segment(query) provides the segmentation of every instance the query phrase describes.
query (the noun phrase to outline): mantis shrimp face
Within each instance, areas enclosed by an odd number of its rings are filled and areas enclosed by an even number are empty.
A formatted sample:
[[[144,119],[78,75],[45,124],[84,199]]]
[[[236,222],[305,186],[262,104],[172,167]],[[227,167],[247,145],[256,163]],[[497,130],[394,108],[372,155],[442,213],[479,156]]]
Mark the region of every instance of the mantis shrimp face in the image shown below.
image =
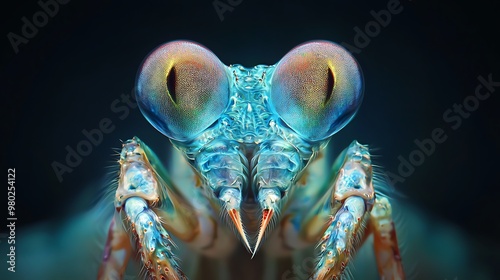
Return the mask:
[[[247,68],[237,65],[227,67],[221,63],[213,53],[198,44],[180,41],[166,44],[153,51],[144,63],[138,77],[137,88],[137,99],[141,110],[150,123],[163,134],[175,141],[175,145],[193,158],[201,154],[211,158],[201,162],[193,162],[193,166],[208,183],[215,198],[221,200],[246,244],[248,244],[239,215],[241,201],[255,193],[263,214],[258,242],[273,214],[280,211],[278,202],[284,198],[309,161],[327,139],[346,125],[354,116],[362,101],[362,79],[360,70],[356,62],[348,52],[333,43],[322,41],[306,43],[293,49],[275,66],[259,66]],[[257,250],[258,244],[253,249],[249,246],[248,250]]]
[[[372,178],[372,168],[368,148],[355,141],[339,156],[328,178],[308,179],[306,185],[299,183],[305,176],[307,169],[334,134],[344,127],[355,115],[363,99],[363,84],[361,70],[352,56],[340,46],[327,41],[313,41],[295,47],[274,66],[259,65],[249,69],[239,65],[226,66],[209,50],[195,42],[175,41],[163,45],[153,51],[144,61],[137,78],[137,102],[142,113],[156,129],[169,138],[195,172],[192,184],[177,184],[159,164],[155,155],[136,137],[124,144],[121,159],[121,173],[115,203],[117,213],[125,214],[140,244],[142,261],[152,276],[177,279],[183,276],[169,248],[169,232],[198,249],[214,248],[215,255],[220,254],[230,237],[220,234],[226,226],[233,228],[249,252],[254,255],[264,241],[264,237],[276,224],[283,233],[281,242],[290,250],[320,242],[321,251],[314,278],[324,279],[340,276],[355,245],[354,238],[364,230],[363,225],[374,206],[378,209],[373,216],[373,232],[381,236],[392,232],[393,228],[379,228],[381,221],[390,220],[390,206],[386,200],[376,200]],[[381,267],[381,275],[394,275],[403,277],[394,234],[378,252],[383,255],[392,249],[395,258]],[[114,248],[110,247],[101,270],[100,276],[116,275],[123,272],[125,264],[112,257]],[[118,240],[126,234],[112,223],[109,240]],[[220,224],[218,216],[227,221]],[[119,217],[115,216],[115,222],[119,223]]]

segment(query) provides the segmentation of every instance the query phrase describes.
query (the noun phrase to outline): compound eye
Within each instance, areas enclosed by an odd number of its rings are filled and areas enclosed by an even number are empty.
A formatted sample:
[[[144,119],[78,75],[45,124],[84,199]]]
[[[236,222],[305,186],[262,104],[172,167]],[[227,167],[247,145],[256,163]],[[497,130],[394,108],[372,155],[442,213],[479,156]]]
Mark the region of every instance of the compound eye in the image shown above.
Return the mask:
[[[182,41],[175,41],[163,45],[154,50],[144,61],[137,78],[137,88],[136,97],[140,110],[149,122],[158,130],[169,138],[180,141],[186,141],[195,137],[215,122],[227,107],[229,96],[229,85],[225,67],[215,55],[203,46],[192,42]]]
[[[291,50],[277,65],[272,78],[271,101],[277,113],[286,124],[301,136],[313,141],[325,139],[339,131],[353,118],[361,103],[363,96],[363,84],[361,71],[355,59],[343,48],[333,43],[326,41],[316,41],[303,44]]]

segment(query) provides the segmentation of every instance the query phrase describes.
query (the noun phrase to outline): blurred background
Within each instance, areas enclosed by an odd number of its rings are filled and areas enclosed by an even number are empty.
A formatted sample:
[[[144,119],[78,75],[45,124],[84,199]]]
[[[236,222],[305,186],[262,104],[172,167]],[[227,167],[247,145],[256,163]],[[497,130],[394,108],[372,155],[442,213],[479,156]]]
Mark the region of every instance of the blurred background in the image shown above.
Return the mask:
[[[490,86],[490,96],[481,100],[472,98],[482,78],[500,82],[499,37],[497,15],[492,1],[424,3],[420,1],[306,1],[302,0],[258,1],[245,0],[193,1],[63,1],[32,0],[3,4],[1,29],[3,34],[1,76],[3,99],[2,119],[3,169],[16,168],[16,210],[17,274],[7,272],[7,226],[0,226],[0,279],[90,279],[98,265],[77,263],[84,241],[96,246],[107,222],[95,208],[112,175],[117,158],[112,149],[121,146],[120,141],[137,135],[160,154],[168,149],[169,142],[144,119],[130,98],[139,64],[154,47],[171,40],[184,39],[196,41],[209,48],[226,64],[241,64],[248,67],[259,64],[274,64],[293,47],[308,40],[321,39],[341,43],[351,51],[363,69],[365,84],[365,100],[356,118],[333,138],[333,146],[341,149],[355,139],[376,149],[377,161],[389,173],[408,216],[401,217],[408,225],[404,230],[413,238],[402,242],[430,250],[413,258],[433,264],[433,278],[427,278],[415,268],[411,275],[416,279],[495,279],[499,272],[500,244],[498,237],[498,180],[496,175],[500,150],[500,86]],[[414,168],[400,169],[419,148],[414,141],[431,138],[437,128],[447,138],[421,160],[413,157]],[[87,132],[99,129],[103,120],[113,127],[87,150],[81,146]],[[7,188],[0,192],[2,217],[7,216]],[[60,269],[60,274],[30,278],[30,273]],[[87,154],[79,159],[67,156],[80,147]],[[374,24],[382,10],[388,11],[391,17]],[[62,273],[66,267],[73,275]],[[7,225],[6,217],[0,223]]]

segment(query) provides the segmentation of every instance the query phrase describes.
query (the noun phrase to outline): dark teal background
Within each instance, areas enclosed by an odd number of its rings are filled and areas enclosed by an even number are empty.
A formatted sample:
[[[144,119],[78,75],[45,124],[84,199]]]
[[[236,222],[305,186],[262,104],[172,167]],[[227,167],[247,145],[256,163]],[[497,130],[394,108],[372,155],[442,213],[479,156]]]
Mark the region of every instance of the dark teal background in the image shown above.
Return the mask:
[[[40,221],[57,221],[89,208],[97,201],[102,188],[101,183],[116,159],[112,148],[120,147],[120,141],[137,135],[161,154],[169,145],[165,138],[151,127],[137,109],[131,109],[129,115],[112,109],[111,104],[122,94],[130,94],[137,70],[144,57],[159,44],[178,39],[189,39],[207,46],[226,64],[237,63],[247,66],[275,63],[293,47],[308,40],[320,39],[353,44],[356,26],[362,29],[373,19],[369,11],[385,9],[388,1],[260,1],[244,0],[220,20],[211,1],[84,1],[74,0],[60,7],[58,12],[27,44],[20,45],[16,55],[7,38],[9,31],[20,35],[23,15],[29,18],[40,9],[35,1],[24,1],[11,7],[2,4],[2,64],[0,77],[2,88],[2,126],[3,168],[16,167],[18,231]],[[476,77],[492,74],[493,80],[500,81],[498,15],[491,1],[478,1],[461,4],[450,1],[429,4],[418,1],[400,1],[404,11],[392,17],[391,21],[356,57],[363,70],[365,81],[365,100],[356,118],[333,139],[335,147],[345,147],[354,139],[376,148],[377,162],[390,172],[397,173],[400,154],[405,158],[416,148],[413,140],[429,138],[433,129],[443,128],[448,137],[404,182],[396,185],[397,190],[408,197],[406,203],[415,205],[435,220],[450,223],[466,233],[470,242],[481,253],[476,257],[493,270],[499,260],[498,219],[499,192],[498,173],[500,150],[500,88],[488,99],[481,102],[478,109],[455,131],[443,119],[443,113],[473,93],[478,82]],[[63,181],[59,182],[51,166],[55,160],[64,164],[67,144],[74,148],[84,137],[81,131],[95,129],[103,118],[110,118],[116,128],[70,173],[64,174]],[[1,191],[3,202],[6,191]]]

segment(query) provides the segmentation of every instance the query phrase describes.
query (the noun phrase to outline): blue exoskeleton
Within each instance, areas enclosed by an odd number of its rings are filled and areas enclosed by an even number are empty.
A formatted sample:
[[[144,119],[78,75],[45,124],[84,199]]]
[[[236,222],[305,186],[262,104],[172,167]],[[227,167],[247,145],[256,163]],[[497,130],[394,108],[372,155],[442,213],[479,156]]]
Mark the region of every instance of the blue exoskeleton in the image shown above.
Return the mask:
[[[328,167],[322,153],[332,136],[352,119],[360,106],[363,96],[363,80],[358,64],[345,49],[329,41],[316,41],[303,44],[293,49],[277,65],[246,68],[240,65],[224,66],[214,54],[199,44],[185,41],[175,41],[160,46],[145,59],[137,77],[136,98],[141,111],[150,123],[170,140],[176,150],[172,155],[172,169],[167,171],[155,154],[136,137],[124,142],[120,157],[120,174],[115,199],[115,213],[110,228],[98,279],[122,279],[129,258],[137,251],[147,276],[153,279],[181,279],[186,277],[177,258],[173,238],[185,244],[198,254],[221,259],[230,257],[241,240],[252,258],[261,248],[270,259],[291,255],[300,250],[317,246],[317,262],[310,277],[314,279],[339,279],[355,251],[369,235],[373,235],[376,261],[381,279],[404,279],[404,275],[389,200],[377,193],[378,181],[374,179],[369,148],[354,141]]]

